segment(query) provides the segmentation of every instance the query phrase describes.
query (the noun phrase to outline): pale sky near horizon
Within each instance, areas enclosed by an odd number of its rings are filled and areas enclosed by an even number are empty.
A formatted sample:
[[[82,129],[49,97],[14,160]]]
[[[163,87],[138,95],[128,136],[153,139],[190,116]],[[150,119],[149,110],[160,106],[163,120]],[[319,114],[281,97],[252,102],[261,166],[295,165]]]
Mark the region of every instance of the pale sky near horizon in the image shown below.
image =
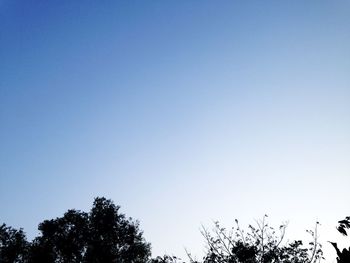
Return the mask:
[[[123,207],[121,211],[140,221],[146,240],[152,243],[154,255],[169,253],[184,256],[184,246],[200,257],[204,249],[204,241],[199,232],[201,224],[209,226],[214,219],[231,226],[237,217],[245,226],[267,213],[273,225],[288,220],[290,227],[289,238],[297,238],[318,219],[321,223],[320,234],[323,239],[339,238],[335,228],[337,221],[350,214],[350,1],[300,1],[159,1],[43,1],[0,0],[0,221],[15,227],[23,227],[30,238],[37,234],[36,227],[42,220],[60,216],[69,208],[88,210],[95,196],[105,196]]]

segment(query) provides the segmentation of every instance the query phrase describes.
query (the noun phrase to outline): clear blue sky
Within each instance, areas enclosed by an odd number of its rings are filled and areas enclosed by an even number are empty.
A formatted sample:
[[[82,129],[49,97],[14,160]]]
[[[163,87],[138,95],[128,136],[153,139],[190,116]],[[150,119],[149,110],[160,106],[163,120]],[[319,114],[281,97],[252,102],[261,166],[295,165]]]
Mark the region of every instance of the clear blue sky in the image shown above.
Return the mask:
[[[321,234],[326,238],[337,235],[334,229],[336,221],[350,214],[350,1],[266,1],[57,1],[30,1],[0,0],[0,221],[16,227],[23,227],[31,238],[35,235],[37,224],[44,219],[60,216],[69,208],[88,210],[95,196],[106,196],[121,205],[124,213],[140,220],[148,241],[152,242],[154,254],[171,253],[184,255],[183,246],[199,255],[203,250],[203,241],[198,230],[201,224],[208,225],[216,218],[229,226],[238,217],[246,225],[267,212],[273,223],[290,220],[290,236],[312,226],[317,219],[322,223]]]

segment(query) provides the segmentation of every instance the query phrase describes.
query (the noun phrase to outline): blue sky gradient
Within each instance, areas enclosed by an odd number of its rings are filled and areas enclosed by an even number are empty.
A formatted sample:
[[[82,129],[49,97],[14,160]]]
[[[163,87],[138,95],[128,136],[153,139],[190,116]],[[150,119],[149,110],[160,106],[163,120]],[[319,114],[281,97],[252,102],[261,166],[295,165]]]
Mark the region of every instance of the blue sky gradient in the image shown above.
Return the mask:
[[[203,251],[203,241],[198,230],[201,224],[208,225],[216,218],[229,226],[235,217],[247,224],[267,213],[273,223],[290,220],[291,238],[309,228],[318,220],[322,223],[321,238],[338,238],[334,228],[336,221],[350,214],[348,202],[350,195],[350,3],[346,1],[57,1],[34,1],[0,0],[0,221],[16,227],[24,227],[30,237],[36,236],[36,225],[44,219],[60,216],[69,208],[88,210],[95,196],[105,196],[114,200],[126,214],[139,219],[148,241],[152,242],[154,254],[171,253],[184,255],[183,246],[200,256]]]

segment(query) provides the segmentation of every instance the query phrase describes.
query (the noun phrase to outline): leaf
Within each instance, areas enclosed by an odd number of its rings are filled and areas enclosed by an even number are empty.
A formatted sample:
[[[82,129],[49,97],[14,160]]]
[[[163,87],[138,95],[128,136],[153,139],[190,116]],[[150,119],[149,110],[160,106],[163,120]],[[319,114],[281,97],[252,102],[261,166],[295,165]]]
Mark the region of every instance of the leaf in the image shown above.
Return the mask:
[[[337,230],[342,234],[346,236],[347,236],[347,233],[345,229],[341,226],[336,228],[338,229]]]

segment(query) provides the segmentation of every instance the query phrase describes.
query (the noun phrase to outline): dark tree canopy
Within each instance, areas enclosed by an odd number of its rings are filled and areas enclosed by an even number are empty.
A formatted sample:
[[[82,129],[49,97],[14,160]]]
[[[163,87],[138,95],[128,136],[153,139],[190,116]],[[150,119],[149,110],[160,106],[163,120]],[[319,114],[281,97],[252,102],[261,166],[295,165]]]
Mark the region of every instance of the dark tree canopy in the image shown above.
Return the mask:
[[[137,263],[146,262],[150,254],[150,245],[144,241],[142,233],[139,229],[139,224],[125,217],[125,215],[118,212],[119,207],[114,205],[111,201],[104,198],[96,198],[92,209],[89,216],[88,233],[87,244],[85,258],[86,262],[109,262],[132,263]]]
[[[69,210],[61,217],[44,221],[37,226],[41,234],[28,243],[22,229],[17,230],[4,224],[0,226],[0,263],[185,263],[179,257],[167,255],[151,259],[150,244],[145,241],[143,233],[139,228],[139,223],[119,212],[120,207],[115,205],[112,201],[105,198],[95,198],[92,208],[88,213],[77,210]],[[196,260],[188,253],[188,263],[319,263],[323,258],[322,245],[318,242],[317,223],[314,230],[307,230],[313,239],[306,246],[299,240],[288,242],[283,242],[287,225],[283,223],[277,230],[267,225],[267,216],[265,215],[262,220],[256,222],[255,226],[249,225],[248,230],[241,229],[236,219],[236,225],[230,229],[225,229],[216,222],[212,231],[202,228],[202,234],[207,244],[207,252],[201,260]],[[350,263],[350,249],[339,250],[337,243],[330,242],[337,251],[337,263]],[[337,230],[343,235],[347,235],[350,228],[350,216],[340,221]]]
[[[44,222],[40,223],[38,228],[41,232],[41,236],[35,238],[30,247],[29,252],[29,262],[82,262],[84,258],[87,245],[87,241],[89,236],[89,215],[86,213],[74,210],[68,210],[63,217],[50,220],[45,220]]]
[[[25,258],[25,254],[27,246],[27,242],[24,233],[21,228],[20,230],[13,229],[12,227],[8,227],[3,223],[0,227],[0,263],[6,263],[23,262]]]
[[[118,211],[119,207],[114,205],[112,201],[104,198],[96,198],[93,204],[92,210],[88,213],[75,210],[69,210],[61,217],[50,220],[46,220],[39,224],[40,235],[28,244],[22,230],[17,231],[2,224],[0,231],[0,263],[24,262],[33,263],[76,263],[80,262],[97,263],[143,263],[148,261],[150,254],[150,244],[145,241],[139,228],[139,224]]]

